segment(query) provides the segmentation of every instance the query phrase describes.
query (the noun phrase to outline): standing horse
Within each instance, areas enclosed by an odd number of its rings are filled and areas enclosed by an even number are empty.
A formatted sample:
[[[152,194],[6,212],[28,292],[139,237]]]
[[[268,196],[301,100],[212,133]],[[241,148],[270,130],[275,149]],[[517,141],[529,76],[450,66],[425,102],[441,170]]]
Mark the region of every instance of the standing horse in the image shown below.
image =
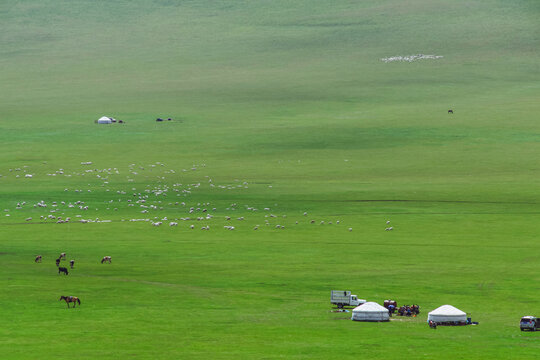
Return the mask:
[[[73,302],[75,308],[76,304],[77,301],[80,306],[81,303],[79,298],[72,296],[61,296],[59,300],[59,301],[64,300],[69,308],[69,303]]]
[[[36,264],[37,263],[42,261],[42,257],[41,255],[37,255],[35,259]]]
[[[59,275],[62,271],[65,275],[68,275],[68,269],[64,267],[59,267],[58,269],[58,273]]]

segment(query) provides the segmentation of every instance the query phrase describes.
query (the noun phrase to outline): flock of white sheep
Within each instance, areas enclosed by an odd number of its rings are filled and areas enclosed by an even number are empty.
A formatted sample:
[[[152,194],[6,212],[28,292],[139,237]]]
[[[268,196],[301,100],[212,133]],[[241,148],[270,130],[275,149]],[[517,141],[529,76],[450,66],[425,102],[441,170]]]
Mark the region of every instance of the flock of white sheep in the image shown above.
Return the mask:
[[[84,167],[76,171],[68,171],[63,168],[50,172],[44,172],[44,176],[62,177],[66,179],[62,187],[65,193],[73,192],[80,195],[85,194],[84,200],[57,200],[21,201],[16,203],[15,211],[32,208],[29,212],[41,214],[23,219],[27,222],[34,222],[63,224],[72,222],[89,223],[107,223],[113,220],[82,214],[86,212],[91,213],[95,210],[101,216],[111,216],[110,211],[118,211],[119,208],[130,209],[144,215],[130,218],[125,217],[126,211],[119,212],[124,216],[113,216],[114,221],[129,222],[147,222],[155,228],[167,223],[169,227],[178,227],[181,222],[187,223],[187,229],[196,229],[195,222],[204,223],[196,227],[201,230],[210,231],[210,223],[224,221],[223,229],[231,231],[241,228],[240,222],[246,221],[246,216],[233,216],[233,212],[245,211],[253,213],[250,220],[262,220],[265,227],[282,230],[286,229],[287,215],[274,213],[271,206],[263,207],[262,212],[255,206],[245,205],[239,207],[235,202],[220,210],[208,202],[198,202],[192,206],[187,205],[190,196],[206,184],[211,191],[228,190],[240,190],[249,188],[248,182],[236,179],[233,184],[216,184],[209,176],[205,176],[203,181],[190,182],[185,184],[178,182],[169,185],[172,181],[180,178],[175,170],[165,168],[165,164],[160,162],[143,166],[134,164],[130,164],[124,178],[121,171],[115,167],[99,169],[90,167],[94,162],[87,161],[79,163]],[[305,223],[324,225],[340,225],[340,220],[324,220],[308,218],[308,212],[304,211],[301,217],[294,221],[293,226]],[[10,173],[15,173],[18,179],[20,171],[26,179],[32,177],[32,185],[39,180],[39,172],[29,172],[29,165],[9,170]],[[72,177],[93,177],[95,181],[90,181],[86,189],[68,187]],[[109,193],[115,197],[96,206],[95,195],[88,195],[94,191]],[[126,187],[126,182],[137,182],[137,187],[132,186],[128,189],[117,190],[113,185]],[[189,169],[181,169],[182,172],[195,171],[207,165],[194,165]],[[9,209],[3,209],[7,218],[14,213]],[[169,201],[171,196],[180,197],[179,201]],[[251,229],[258,230],[262,227],[258,224]],[[352,227],[347,227],[348,232],[353,231]],[[215,213],[229,213],[220,216]],[[393,227],[388,227],[384,230],[393,230]],[[164,211],[170,216],[162,216]],[[76,182],[80,188],[80,180]],[[148,185],[139,185],[144,182]],[[279,217],[283,220],[278,222]]]
[[[436,55],[432,55],[416,54],[418,55],[400,56],[394,56],[390,57],[382,58],[380,60],[386,63],[391,62],[413,62],[418,60],[431,59],[439,59],[444,57],[442,56]]]

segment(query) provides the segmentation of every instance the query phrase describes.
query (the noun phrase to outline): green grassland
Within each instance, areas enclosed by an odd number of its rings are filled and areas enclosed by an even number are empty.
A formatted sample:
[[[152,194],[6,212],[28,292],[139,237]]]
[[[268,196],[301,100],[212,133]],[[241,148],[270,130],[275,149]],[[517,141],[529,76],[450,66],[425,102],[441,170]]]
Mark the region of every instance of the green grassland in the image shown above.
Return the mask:
[[[532,0],[483,0],[271,1],[193,0],[115,1],[5,0],[0,3],[0,248],[1,359],[101,358],[166,359],[436,359],[533,359],[540,349],[539,333],[520,333],[518,323],[522,315],[539,315],[540,231],[540,68],[540,3]],[[329,298],[331,289],[349,289],[362,298],[379,302],[389,298],[421,305],[421,316],[382,323],[352,323],[348,314],[330,312]],[[430,329],[426,324],[427,312],[449,303],[469,313],[479,326]],[[421,53],[443,55],[442,59],[383,63],[380,58]],[[61,251],[77,262],[68,276],[58,275],[53,261]],[[69,311],[58,299],[62,294],[81,297],[81,306]],[[125,120],[127,124],[97,125],[93,122],[103,114]],[[49,215],[72,218],[68,224],[39,218]],[[131,219],[164,219],[162,227]],[[173,122],[155,123],[155,117],[174,117]],[[98,263],[105,254],[113,257],[111,265]],[[81,200],[88,209],[67,206]],[[42,264],[32,262],[36,254],[44,255]],[[385,232],[387,219],[395,230]],[[80,223],[80,218],[104,221]],[[43,200],[47,208],[33,206]]]

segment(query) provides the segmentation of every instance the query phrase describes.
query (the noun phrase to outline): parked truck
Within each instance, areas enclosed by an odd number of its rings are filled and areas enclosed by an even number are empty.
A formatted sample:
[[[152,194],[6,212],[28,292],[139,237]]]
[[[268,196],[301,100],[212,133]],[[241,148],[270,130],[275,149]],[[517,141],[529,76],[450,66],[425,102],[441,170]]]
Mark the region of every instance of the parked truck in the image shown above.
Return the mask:
[[[331,304],[337,305],[338,308],[342,308],[345,306],[357,306],[365,303],[367,301],[363,299],[358,299],[357,295],[351,295],[351,291],[333,290],[331,292]]]
[[[523,331],[528,330],[532,331],[536,331],[540,329],[540,326],[539,319],[533,316],[525,316],[521,318],[520,323],[520,330]]]

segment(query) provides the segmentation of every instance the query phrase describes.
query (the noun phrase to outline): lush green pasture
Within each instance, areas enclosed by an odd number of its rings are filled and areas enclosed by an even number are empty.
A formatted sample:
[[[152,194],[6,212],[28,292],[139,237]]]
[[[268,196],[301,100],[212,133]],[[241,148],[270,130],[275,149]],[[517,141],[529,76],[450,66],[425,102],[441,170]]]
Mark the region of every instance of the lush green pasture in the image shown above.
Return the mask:
[[[540,351],[539,333],[521,333],[517,324],[522,315],[539,315],[540,146],[539,5],[537,1],[441,1],[433,0],[323,1],[164,1],[4,1],[0,3],[0,265],[0,357],[8,359],[96,358],[173,359],[345,358],[384,359],[524,359]],[[329,295],[331,289],[347,289],[370,302],[393,298],[400,304],[418,303],[421,316],[378,324],[351,322],[350,314],[330,313]],[[426,324],[427,312],[449,303],[469,313],[479,326],[430,329]],[[77,262],[68,276],[57,275],[54,260],[61,251]],[[380,58],[418,54],[443,55],[443,59],[383,63]],[[62,294],[79,296],[83,305],[70,311],[58,299]],[[104,114],[125,120],[125,125],[97,126],[93,121]],[[174,122],[155,123],[155,117],[174,117]],[[113,257],[112,265],[98,263],[105,254]],[[48,215],[72,219],[59,225]],[[32,262],[36,254],[44,255],[42,264]],[[48,207],[33,206],[42,200]]]

